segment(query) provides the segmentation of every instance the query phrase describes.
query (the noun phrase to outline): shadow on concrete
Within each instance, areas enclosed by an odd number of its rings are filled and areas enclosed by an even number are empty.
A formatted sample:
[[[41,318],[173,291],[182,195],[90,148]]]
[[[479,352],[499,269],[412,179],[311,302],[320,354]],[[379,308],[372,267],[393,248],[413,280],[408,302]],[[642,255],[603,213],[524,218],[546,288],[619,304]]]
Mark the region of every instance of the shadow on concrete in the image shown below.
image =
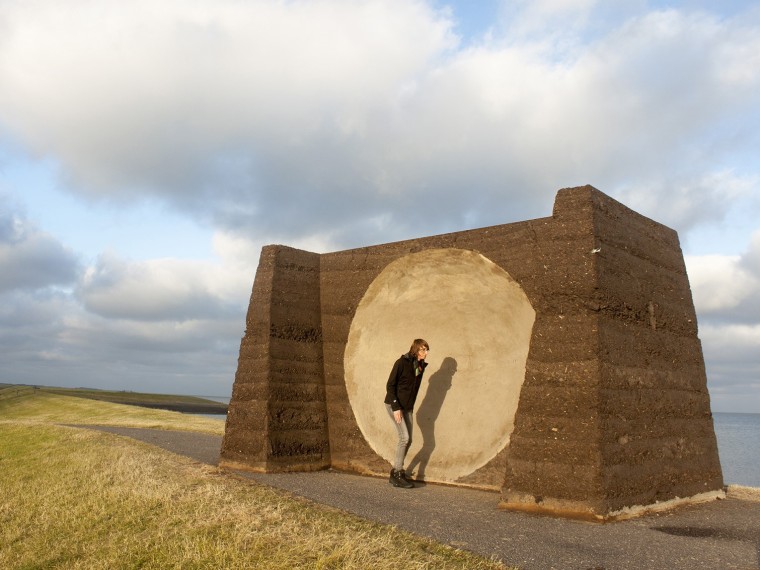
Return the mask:
[[[760,541],[758,541],[756,528],[742,528],[722,526],[720,527],[706,527],[694,525],[678,526],[672,526],[651,526],[652,529],[669,535],[696,538],[707,538],[716,540],[731,541],[737,541],[749,544],[755,543],[756,557],[755,567],[746,567],[751,570],[760,568]]]
[[[435,425],[447,394],[453,382],[453,378],[457,371],[457,361],[452,357],[445,357],[439,369],[429,377],[427,393],[415,414],[423,443],[421,448],[410,462],[407,471],[417,479],[424,479],[425,471],[436,445],[435,434]]]

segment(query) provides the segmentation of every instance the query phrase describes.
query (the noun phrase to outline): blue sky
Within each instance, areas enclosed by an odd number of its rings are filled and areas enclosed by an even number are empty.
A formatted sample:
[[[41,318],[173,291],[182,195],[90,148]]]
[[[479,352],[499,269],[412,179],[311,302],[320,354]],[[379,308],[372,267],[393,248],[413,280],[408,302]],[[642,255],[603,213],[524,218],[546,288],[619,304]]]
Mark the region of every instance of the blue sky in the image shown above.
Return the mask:
[[[278,242],[315,251],[330,251],[549,215],[557,189],[587,183],[679,232],[694,293],[714,410],[760,413],[760,99],[760,8],[755,2],[673,2],[566,0],[456,2],[411,0],[276,2],[194,1],[0,2],[0,354],[2,381],[214,395],[229,395],[251,285],[261,245]]]

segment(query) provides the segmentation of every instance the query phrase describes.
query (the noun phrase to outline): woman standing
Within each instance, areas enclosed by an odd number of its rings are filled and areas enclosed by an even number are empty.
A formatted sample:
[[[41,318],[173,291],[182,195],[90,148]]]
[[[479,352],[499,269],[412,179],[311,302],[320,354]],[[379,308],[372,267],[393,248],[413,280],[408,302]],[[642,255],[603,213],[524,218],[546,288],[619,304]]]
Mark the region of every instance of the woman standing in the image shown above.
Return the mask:
[[[415,339],[412,344],[408,353],[401,356],[395,363],[389,377],[386,388],[385,406],[398,434],[398,442],[393,466],[391,470],[389,481],[394,487],[413,488],[414,484],[406,478],[403,466],[406,455],[411,443],[413,419],[413,409],[426,365],[425,359],[429,351],[429,344],[424,339]]]

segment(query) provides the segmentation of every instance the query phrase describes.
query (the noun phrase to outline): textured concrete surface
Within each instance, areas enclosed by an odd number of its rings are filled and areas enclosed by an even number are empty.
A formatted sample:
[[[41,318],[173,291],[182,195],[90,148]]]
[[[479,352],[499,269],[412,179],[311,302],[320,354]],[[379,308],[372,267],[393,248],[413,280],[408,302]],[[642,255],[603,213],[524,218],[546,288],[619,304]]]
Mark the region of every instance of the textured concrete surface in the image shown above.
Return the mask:
[[[454,248],[429,250],[405,256],[389,264],[371,284],[359,305],[352,323],[345,352],[345,383],[351,407],[364,437],[372,448],[390,463],[395,455],[396,433],[382,404],[389,372],[396,359],[408,350],[414,338],[424,338],[432,346],[427,358],[429,364],[417,400],[412,442],[408,455],[407,471],[426,481],[454,482],[484,466],[507,445],[514,426],[514,418],[523,381],[535,313],[520,286],[502,269],[479,253]]]
[[[760,502],[732,498],[625,521],[604,524],[584,522],[498,510],[498,493],[449,486],[429,484],[410,490],[392,488],[385,479],[327,471],[310,473],[236,474],[322,504],[328,505],[367,519],[397,526],[421,536],[496,559],[524,570],[681,570],[760,570]],[[95,428],[132,437],[212,465],[218,462],[221,437],[181,432],[123,428]]]
[[[457,423],[436,419],[432,440],[415,468],[442,458],[441,477],[462,485],[501,489],[505,507],[565,515],[607,517],[626,508],[720,491],[723,485],[697,322],[678,233],[633,211],[590,186],[559,190],[551,217],[318,255],[280,245],[264,246],[254,282],[222,449],[222,461],[227,467],[270,472],[329,468],[380,475],[390,468],[380,439],[363,420],[369,409],[352,403],[346,373],[346,351],[352,326],[369,288],[392,265],[447,249],[485,257],[522,289],[535,314],[516,411],[508,401],[497,410],[506,421],[505,433],[489,433],[476,460],[462,459],[467,450],[457,447],[458,463],[437,453],[438,447],[453,444],[460,432],[441,437],[436,428]],[[470,322],[458,333],[452,325],[435,320],[459,301],[442,299],[437,305],[446,311],[422,311],[399,338],[388,341],[394,352],[372,367],[384,374],[414,336],[426,336],[442,359],[438,398],[424,412],[431,424],[437,406],[441,414],[449,414],[460,370],[466,370],[471,355],[456,351],[466,345]],[[447,268],[429,265],[418,279],[434,279]],[[424,331],[446,325],[454,329],[445,339]],[[478,430],[481,414],[466,413],[473,423],[462,425]],[[499,361],[496,351],[475,364],[491,370],[488,358]],[[500,378],[489,378],[496,386],[494,399],[499,400]],[[419,430],[418,444],[431,441]],[[382,399],[374,412],[382,417]],[[509,444],[493,455],[508,436]],[[476,470],[460,476],[465,467]]]

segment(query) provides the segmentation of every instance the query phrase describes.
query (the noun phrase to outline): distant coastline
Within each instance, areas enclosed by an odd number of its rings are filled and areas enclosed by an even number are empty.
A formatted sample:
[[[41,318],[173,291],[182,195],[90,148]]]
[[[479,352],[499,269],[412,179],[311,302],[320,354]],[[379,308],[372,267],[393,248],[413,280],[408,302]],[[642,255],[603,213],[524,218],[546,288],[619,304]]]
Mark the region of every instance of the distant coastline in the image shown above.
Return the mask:
[[[87,388],[64,388],[34,385],[22,385],[0,384],[0,388],[7,390],[9,394],[13,389],[20,390],[37,390],[41,392],[108,402],[112,403],[136,406],[153,409],[158,409],[193,414],[226,414],[228,407],[227,402],[222,402],[223,398],[213,399],[206,397],[143,393],[128,391],[112,391]]]
[[[147,408],[156,409],[160,409],[184,413],[209,415],[226,414],[228,409],[227,405],[215,402],[209,402],[208,404],[178,403],[132,403],[128,404]]]

